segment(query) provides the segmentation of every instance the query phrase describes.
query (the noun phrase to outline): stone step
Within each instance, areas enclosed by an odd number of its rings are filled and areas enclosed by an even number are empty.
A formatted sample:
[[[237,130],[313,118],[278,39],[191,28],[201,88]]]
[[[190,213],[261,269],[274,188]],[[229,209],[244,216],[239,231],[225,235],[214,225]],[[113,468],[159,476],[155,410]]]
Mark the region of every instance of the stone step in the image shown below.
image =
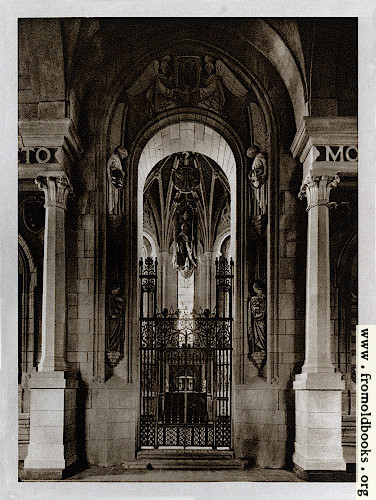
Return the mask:
[[[209,470],[242,469],[246,466],[246,461],[235,459],[233,451],[199,450],[141,450],[137,455],[136,461],[124,463],[123,466],[128,469],[169,469],[192,470]]]
[[[197,460],[187,459],[181,460],[165,459],[137,460],[136,461],[123,464],[124,468],[131,469],[168,469],[191,470],[225,470],[234,469],[239,470],[244,468],[246,463],[240,460],[215,460],[217,461],[209,460]]]
[[[234,459],[234,452],[229,450],[210,450],[188,449],[154,449],[152,450],[142,450],[137,453],[137,458],[140,459],[144,458],[163,459],[167,459],[171,458],[176,459],[200,459],[215,460]]]

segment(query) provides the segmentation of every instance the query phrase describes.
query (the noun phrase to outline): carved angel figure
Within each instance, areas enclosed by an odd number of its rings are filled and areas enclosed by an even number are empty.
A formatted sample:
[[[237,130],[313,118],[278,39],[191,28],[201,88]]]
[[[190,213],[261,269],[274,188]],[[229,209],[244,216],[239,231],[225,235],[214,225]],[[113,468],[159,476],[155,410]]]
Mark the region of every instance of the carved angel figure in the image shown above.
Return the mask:
[[[206,79],[205,84],[203,87],[197,89],[198,96],[198,100],[197,104],[202,107],[208,109],[221,113],[225,100],[222,84],[220,77],[215,73],[214,59],[209,56],[205,56],[205,69],[208,75]]]
[[[151,111],[157,113],[166,109],[176,106],[176,92],[170,69],[171,57],[167,55],[168,56],[163,57],[161,61],[159,71],[155,77],[153,87],[147,92],[146,96],[150,105]]]
[[[121,146],[117,146],[114,150],[107,163],[108,192],[108,212],[111,214],[118,214],[119,195],[118,191],[123,187],[124,183],[125,171],[124,173],[122,162],[127,158],[128,154],[127,150]]]
[[[253,146],[247,149],[247,156],[253,160],[252,163],[251,169],[248,175],[253,192],[254,198],[256,201],[256,209],[254,215],[262,215],[266,214],[267,208],[267,191],[266,187],[267,173],[267,166],[266,155],[260,151],[260,150],[257,146]]]
[[[170,56],[166,55],[160,62],[156,59],[151,62],[131,87],[127,91],[128,96],[137,109],[146,109],[136,105],[140,96],[144,95],[149,106],[149,115],[152,116],[162,111],[178,106],[188,106],[197,105],[221,114],[225,99],[223,91],[223,84],[234,95],[239,98],[243,98],[247,95],[247,91],[231,70],[220,60],[215,60],[210,56],[205,56],[205,67],[207,75],[202,82],[202,86],[192,88],[190,79],[179,81],[179,87],[173,77],[172,66],[174,62]]]

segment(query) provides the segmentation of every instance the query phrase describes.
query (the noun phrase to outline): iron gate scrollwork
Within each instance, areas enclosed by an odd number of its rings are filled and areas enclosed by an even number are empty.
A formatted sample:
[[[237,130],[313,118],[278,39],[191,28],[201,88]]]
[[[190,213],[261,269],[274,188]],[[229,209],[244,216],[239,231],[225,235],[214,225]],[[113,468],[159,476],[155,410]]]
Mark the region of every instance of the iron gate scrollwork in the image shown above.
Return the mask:
[[[140,262],[141,299],[140,316],[141,404],[140,427],[140,448],[177,447],[209,447],[214,449],[231,448],[231,390],[232,368],[232,308],[233,262],[221,257],[216,262],[216,307],[214,313],[208,309],[198,312],[157,310],[157,260],[150,258]]]

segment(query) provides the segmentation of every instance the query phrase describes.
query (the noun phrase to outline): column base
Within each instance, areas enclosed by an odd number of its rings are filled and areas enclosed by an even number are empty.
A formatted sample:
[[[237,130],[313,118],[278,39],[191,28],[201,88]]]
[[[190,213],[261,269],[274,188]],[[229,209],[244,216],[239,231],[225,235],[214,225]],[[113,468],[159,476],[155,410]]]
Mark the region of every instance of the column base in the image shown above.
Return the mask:
[[[295,411],[296,415],[295,442],[295,452],[293,456],[293,463],[305,471],[346,471],[346,464],[343,457],[342,438],[342,392],[345,383],[341,379],[341,374],[334,373],[305,373],[297,375],[293,385],[295,392]]]
[[[299,466],[295,464],[293,468],[293,472],[300,478],[306,481],[313,482],[356,482],[356,476],[355,472],[351,472],[339,470],[305,470]]]
[[[28,447],[28,452],[24,462],[23,477],[44,479],[62,478],[67,470],[77,462],[76,419],[76,393],[78,382],[73,374],[62,372],[37,372],[32,375],[29,382],[31,394],[30,401],[30,441]]]
[[[72,476],[77,473],[82,471],[85,467],[81,466],[76,460],[76,462],[66,467],[62,468],[22,468],[19,472],[19,481],[32,481],[49,480],[53,481],[65,479]]]

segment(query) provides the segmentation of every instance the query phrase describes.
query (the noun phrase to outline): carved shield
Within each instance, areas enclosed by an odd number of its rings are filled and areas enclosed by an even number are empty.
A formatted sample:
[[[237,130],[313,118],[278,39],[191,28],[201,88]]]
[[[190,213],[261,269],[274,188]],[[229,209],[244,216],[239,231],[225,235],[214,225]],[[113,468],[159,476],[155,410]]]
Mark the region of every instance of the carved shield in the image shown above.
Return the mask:
[[[32,232],[39,232],[44,228],[45,224],[45,215],[44,202],[42,197],[38,196],[31,196],[26,199],[22,202],[20,207],[21,215],[22,220],[27,229]]]
[[[195,160],[193,154],[189,157],[180,159],[177,168],[173,170],[172,175],[172,180],[174,185],[176,189],[182,193],[189,193],[195,190],[199,186],[200,182],[200,172],[195,163]]]
[[[201,80],[202,64],[200,56],[177,56],[174,60],[174,69],[175,85],[177,89],[184,90],[191,90],[199,86]]]

